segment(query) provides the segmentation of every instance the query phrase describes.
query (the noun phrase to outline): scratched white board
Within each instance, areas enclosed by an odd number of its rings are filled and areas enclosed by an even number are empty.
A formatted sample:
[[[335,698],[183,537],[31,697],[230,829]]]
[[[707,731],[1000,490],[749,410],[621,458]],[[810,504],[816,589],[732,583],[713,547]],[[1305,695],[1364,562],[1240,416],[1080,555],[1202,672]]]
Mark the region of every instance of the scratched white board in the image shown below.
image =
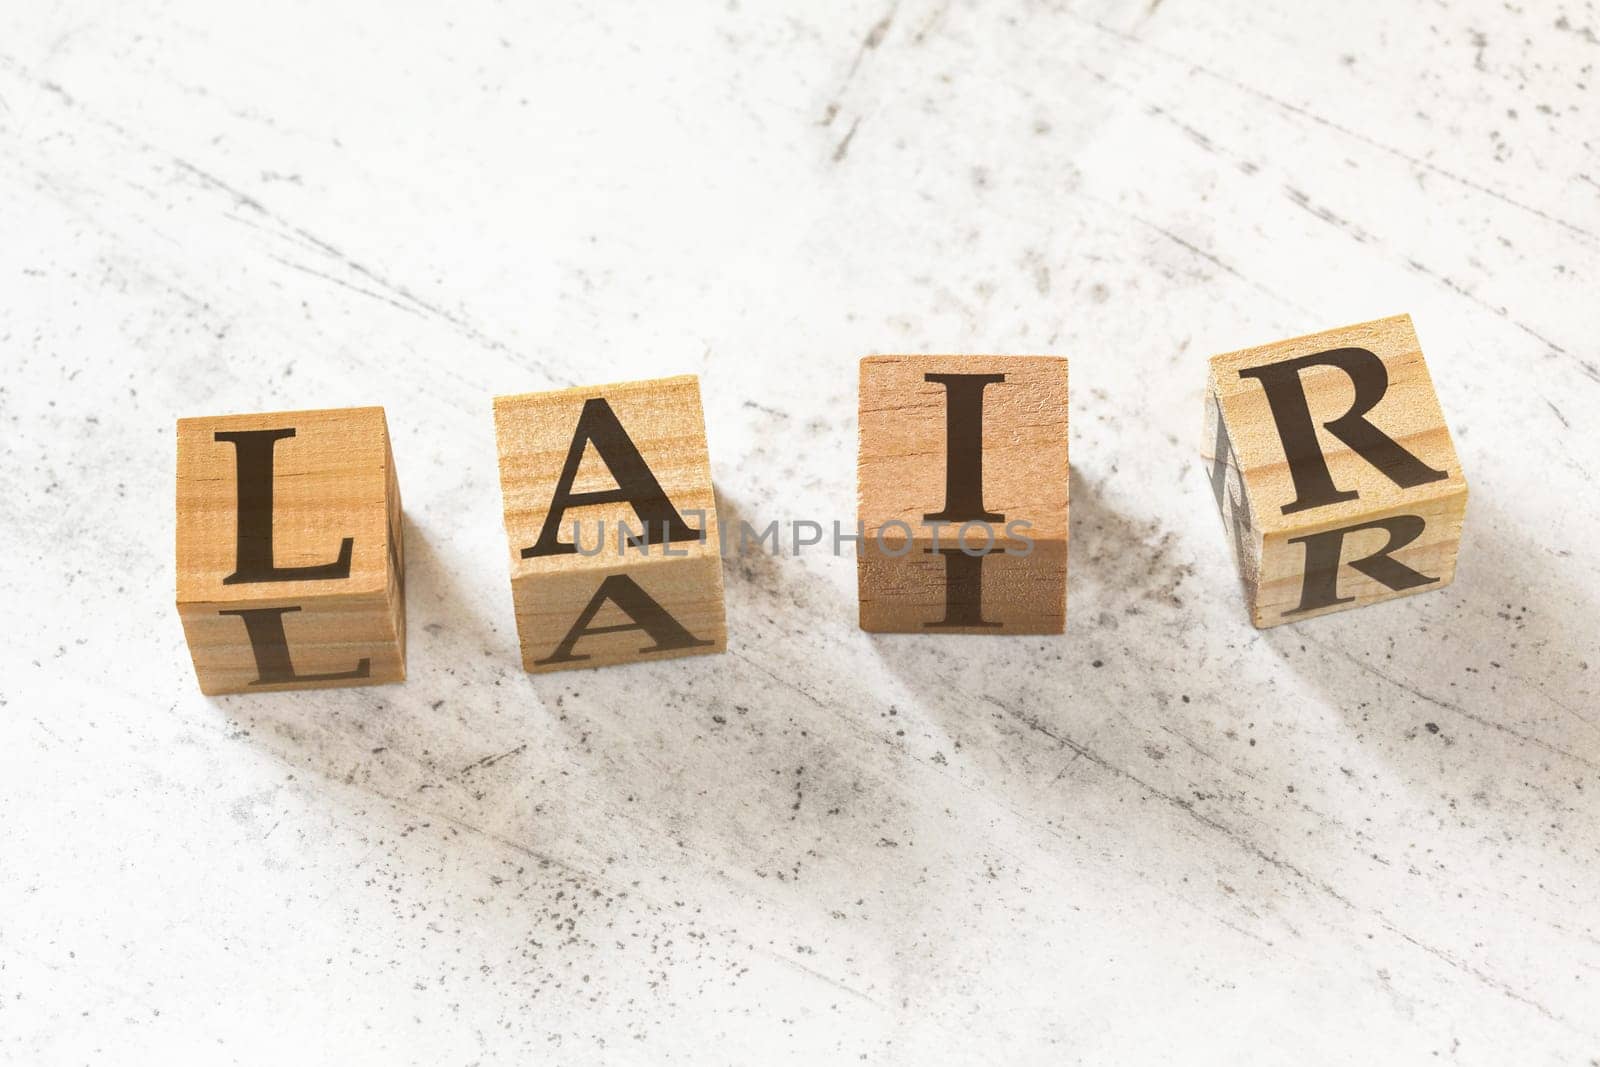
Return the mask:
[[[1600,195],[1595,4],[1220,2],[498,5],[66,3],[0,10],[1,596],[12,618],[0,656],[0,1059],[19,1062],[971,1062],[1586,1062],[1600,1045],[1600,653],[1595,636]],[[492,394],[687,372],[700,374],[723,522],[852,519],[856,359],[870,352],[1051,352],[1072,358],[1073,532],[1067,636],[1010,640],[870,637],[855,629],[854,560],[815,552],[729,562],[728,655],[530,679],[518,669],[493,455]],[[1198,456],[1205,355],[1404,311],[1413,316],[1472,491],[1457,581],[1448,590],[1259,634],[1250,628]],[[411,676],[405,686],[212,700],[197,693],[172,604],[172,424],[178,416],[349,404],[386,406],[406,505]]]

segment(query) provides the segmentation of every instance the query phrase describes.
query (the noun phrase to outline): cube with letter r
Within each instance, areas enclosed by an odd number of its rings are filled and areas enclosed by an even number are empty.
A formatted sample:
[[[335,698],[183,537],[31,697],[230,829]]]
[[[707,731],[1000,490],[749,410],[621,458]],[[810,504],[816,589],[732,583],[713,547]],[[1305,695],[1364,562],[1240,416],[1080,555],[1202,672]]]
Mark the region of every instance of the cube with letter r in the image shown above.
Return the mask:
[[[1468,489],[1409,315],[1403,315],[1215,356],[1211,361],[1204,446],[1209,484],[1237,557],[1254,625],[1267,627],[1444,587],[1454,576]]]

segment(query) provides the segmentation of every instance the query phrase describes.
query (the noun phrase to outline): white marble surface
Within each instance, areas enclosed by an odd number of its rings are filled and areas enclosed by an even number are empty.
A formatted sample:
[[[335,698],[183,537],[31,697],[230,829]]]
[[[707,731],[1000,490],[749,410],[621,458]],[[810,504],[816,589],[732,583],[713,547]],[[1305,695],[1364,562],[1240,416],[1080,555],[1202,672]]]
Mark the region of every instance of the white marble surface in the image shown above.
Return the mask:
[[[69,1],[0,10],[1,594],[10,617],[0,663],[0,1060],[9,1063],[1351,1063],[1592,1064],[1600,1054],[1600,570],[1595,543],[1600,311],[1600,9],[1593,3],[1292,2],[1288,0],[456,5]],[[724,521],[853,517],[855,360],[869,351],[1043,351],[1072,357],[1074,493],[1069,633],[1061,639],[871,638],[854,628],[854,563],[819,554],[729,563],[727,655],[531,679],[517,668],[488,400],[497,393],[680,372],[701,374]],[[1259,634],[1250,627],[1197,455],[1205,354],[1400,311],[1413,313],[1473,490],[1458,581],[1448,590]],[[411,679],[402,686],[212,701],[196,691],[172,602],[173,420],[180,415],[372,403],[387,406],[408,514]]]

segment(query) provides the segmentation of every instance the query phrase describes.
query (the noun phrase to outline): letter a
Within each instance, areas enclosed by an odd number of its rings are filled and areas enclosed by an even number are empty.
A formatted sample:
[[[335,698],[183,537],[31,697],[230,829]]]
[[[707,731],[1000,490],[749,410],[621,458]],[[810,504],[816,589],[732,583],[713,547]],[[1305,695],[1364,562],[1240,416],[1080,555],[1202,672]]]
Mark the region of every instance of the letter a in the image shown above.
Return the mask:
[[[536,544],[520,550],[522,559],[576,553],[576,543],[558,540],[562,516],[568,508],[605,503],[628,502],[644,525],[647,543],[663,544],[700,539],[702,531],[691,528],[677,511],[606,401],[600,397],[586,400],[547,516]],[[616,482],[615,489],[576,493],[572,489],[587,445],[591,443]]]
[[[576,655],[573,651],[577,643],[586,636],[639,630],[645,632],[655,643],[639,650],[639,655],[713,645],[713,641],[697,639],[661,607],[657,602],[626,574],[614,574],[605,578],[570,630],[550,656],[536,662],[539,666],[590,659],[590,655]],[[596,627],[590,625],[607,601],[615,604],[634,621],[627,623]]]

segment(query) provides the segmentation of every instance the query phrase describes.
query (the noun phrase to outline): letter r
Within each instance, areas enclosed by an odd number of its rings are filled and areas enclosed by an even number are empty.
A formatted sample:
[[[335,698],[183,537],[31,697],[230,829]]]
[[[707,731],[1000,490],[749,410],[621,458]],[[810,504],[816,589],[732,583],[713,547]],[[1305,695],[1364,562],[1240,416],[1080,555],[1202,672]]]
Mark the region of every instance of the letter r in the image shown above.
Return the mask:
[[[1358,498],[1358,491],[1338,489],[1333,480],[1319,442],[1300,372],[1316,366],[1331,366],[1348,375],[1355,389],[1355,401],[1346,413],[1321,425],[1397,485],[1408,488],[1449,478],[1448,473],[1428,466],[1364,417],[1386,396],[1389,376],[1380,357],[1366,349],[1352,347],[1331,350],[1238,371],[1240,378],[1256,378],[1263,387],[1289,467],[1297,498],[1281,508],[1284,515]]]

